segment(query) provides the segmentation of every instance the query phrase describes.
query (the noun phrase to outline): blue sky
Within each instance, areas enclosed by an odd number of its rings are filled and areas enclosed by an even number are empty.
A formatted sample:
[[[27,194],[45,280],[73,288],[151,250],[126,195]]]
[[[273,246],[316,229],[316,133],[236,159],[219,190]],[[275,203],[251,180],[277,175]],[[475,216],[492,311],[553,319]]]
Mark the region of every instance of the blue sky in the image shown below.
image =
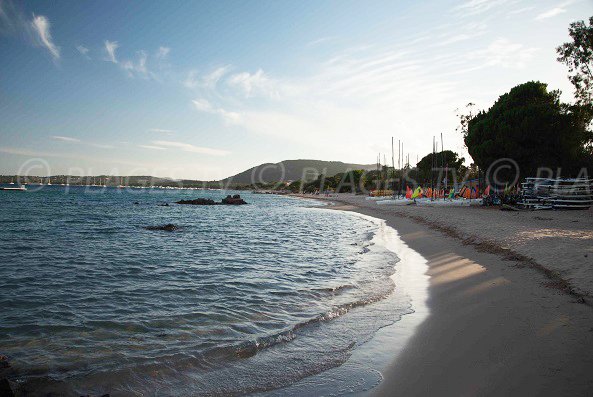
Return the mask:
[[[263,162],[307,158],[374,164],[377,153],[390,153],[390,136],[403,140],[412,162],[432,150],[432,136],[443,134],[445,147],[467,155],[456,127],[455,109],[472,102],[485,109],[514,85],[537,79],[563,91],[563,100],[572,101],[572,91],[565,67],[556,61],[555,47],[568,40],[568,23],[593,16],[593,0],[554,1],[488,0],[425,1],[326,1],[127,2],[115,1],[77,2],[0,2],[0,174],[23,172],[43,175],[47,170],[32,168],[31,158],[40,158],[52,174],[135,174],[211,180],[222,178]]]

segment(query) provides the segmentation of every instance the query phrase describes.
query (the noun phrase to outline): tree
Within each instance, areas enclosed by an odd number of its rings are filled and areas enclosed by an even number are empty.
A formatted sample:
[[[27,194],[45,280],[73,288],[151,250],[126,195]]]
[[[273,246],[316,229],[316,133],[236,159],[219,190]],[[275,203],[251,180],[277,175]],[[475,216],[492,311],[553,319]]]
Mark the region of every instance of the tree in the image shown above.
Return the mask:
[[[426,183],[432,180],[434,175],[435,181],[436,183],[442,182],[445,177],[445,168],[449,169],[446,175],[448,182],[453,182],[454,177],[458,177],[464,173],[464,158],[460,158],[457,153],[449,150],[444,151],[439,153],[431,153],[425,156],[418,162],[417,167],[418,172],[417,177],[419,178],[418,182],[422,183]],[[432,168],[434,167],[438,168],[435,170]]]
[[[569,69],[569,79],[575,88],[575,95],[578,105],[591,107],[593,102],[593,16],[589,20],[589,27],[584,20],[571,23],[569,29],[569,34],[572,39],[572,42],[565,43],[556,49],[558,56],[557,60],[567,65]]]
[[[560,91],[548,91],[546,84],[539,82],[529,82],[517,86],[499,98],[489,110],[480,112],[468,122],[468,130],[464,140],[470,154],[480,168],[487,170],[497,159],[510,158],[518,164],[520,176],[535,176],[539,167],[547,167],[555,170],[561,168],[564,175],[578,173],[582,166],[592,166],[587,161],[589,154],[587,147],[593,141],[593,137],[587,127],[591,120],[591,114],[560,102]],[[509,178],[517,173],[512,169],[497,176]]]

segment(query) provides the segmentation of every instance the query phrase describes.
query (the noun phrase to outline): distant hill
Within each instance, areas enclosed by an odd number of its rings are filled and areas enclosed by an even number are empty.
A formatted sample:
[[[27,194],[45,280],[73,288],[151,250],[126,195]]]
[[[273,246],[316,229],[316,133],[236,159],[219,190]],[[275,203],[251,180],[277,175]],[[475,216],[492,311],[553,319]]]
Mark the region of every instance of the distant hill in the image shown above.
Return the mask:
[[[314,180],[321,174],[331,176],[351,170],[371,170],[376,169],[376,164],[350,164],[337,161],[307,160],[286,160],[278,163],[265,163],[249,169],[223,180],[224,183],[241,184],[261,183],[283,181],[294,181],[304,178],[308,180]]]

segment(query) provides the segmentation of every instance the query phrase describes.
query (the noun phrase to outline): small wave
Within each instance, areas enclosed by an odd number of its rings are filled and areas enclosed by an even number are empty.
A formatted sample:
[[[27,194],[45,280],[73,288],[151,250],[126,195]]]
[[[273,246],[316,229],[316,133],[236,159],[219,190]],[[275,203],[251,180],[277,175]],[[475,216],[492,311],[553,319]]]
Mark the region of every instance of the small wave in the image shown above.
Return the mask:
[[[335,294],[346,290],[354,289],[358,288],[354,285],[350,284],[342,284],[344,285],[340,285],[332,287],[312,288],[311,291],[329,293]]]
[[[235,350],[235,355],[240,358],[248,358],[253,356],[262,350],[273,346],[280,343],[288,342],[296,338],[296,333],[303,328],[339,318],[355,308],[368,305],[377,302],[386,298],[392,291],[371,296],[366,298],[336,306],[329,310],[314,317],[298,323],[294,325],[288,330],[275,334],[258,338],[252,341],[247,341],[240,344]],[[344,285],[336,288],[357,288],[350,285]]]

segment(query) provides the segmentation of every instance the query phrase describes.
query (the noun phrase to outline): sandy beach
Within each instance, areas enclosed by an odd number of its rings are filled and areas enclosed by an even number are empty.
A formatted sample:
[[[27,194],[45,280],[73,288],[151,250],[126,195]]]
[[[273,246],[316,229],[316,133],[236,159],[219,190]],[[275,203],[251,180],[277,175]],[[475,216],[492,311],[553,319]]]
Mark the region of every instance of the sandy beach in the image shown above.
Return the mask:
[[[593,391],[593,309],[591,305],[593,288],[593,211],[504,212],[497,209],[471,208],[431,208],[380,206],[362,196],[339,195],[324,199],[333,201],[336,209],[353,211],[383,219],[398,231],[404,242],[427,259],[429,280],[428,317],[420,325],[401,353],[383,372],[384,379],[374,391],[376,396],[443,395],[591,395]]]

